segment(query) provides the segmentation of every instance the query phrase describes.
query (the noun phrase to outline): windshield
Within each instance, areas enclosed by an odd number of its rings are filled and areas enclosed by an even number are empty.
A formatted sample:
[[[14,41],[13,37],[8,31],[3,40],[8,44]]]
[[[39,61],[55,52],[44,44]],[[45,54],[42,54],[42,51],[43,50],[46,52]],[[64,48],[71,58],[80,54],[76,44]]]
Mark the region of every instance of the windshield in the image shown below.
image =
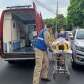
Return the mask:
[[[77,34],[76,39],[84,39],[84,31],[82,30],[78,31]]]

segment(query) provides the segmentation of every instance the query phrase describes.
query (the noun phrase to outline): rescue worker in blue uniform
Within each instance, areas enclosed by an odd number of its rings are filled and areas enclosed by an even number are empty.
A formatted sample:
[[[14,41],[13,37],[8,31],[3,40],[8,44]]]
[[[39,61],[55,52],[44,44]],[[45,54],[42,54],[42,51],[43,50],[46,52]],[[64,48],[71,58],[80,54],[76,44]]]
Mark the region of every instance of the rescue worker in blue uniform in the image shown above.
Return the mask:
[[[54,36],[52,32],[52,25],[49,25],[48,23],[47,28],[45,28],[42,30],[41,31],[38,36],[37,39],[35,46],[35,57],[36,61],[35,62],[35,66],[33,78],[33,84],[39,84],[40,82],[40,80],[44,80],[49,81],[48,74],[48,65],[49,67],[48,55],[47,48],[52,46],[50,46],[54,40]]]

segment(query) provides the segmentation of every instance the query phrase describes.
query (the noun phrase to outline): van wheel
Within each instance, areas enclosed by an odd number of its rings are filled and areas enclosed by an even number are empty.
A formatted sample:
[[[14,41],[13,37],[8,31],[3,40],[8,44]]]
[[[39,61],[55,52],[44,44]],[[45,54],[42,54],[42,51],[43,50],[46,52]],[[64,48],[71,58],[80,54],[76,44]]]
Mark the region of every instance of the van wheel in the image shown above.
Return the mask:
[[[13,61],[8,61],[9,64],[15,64],[15,62]]]

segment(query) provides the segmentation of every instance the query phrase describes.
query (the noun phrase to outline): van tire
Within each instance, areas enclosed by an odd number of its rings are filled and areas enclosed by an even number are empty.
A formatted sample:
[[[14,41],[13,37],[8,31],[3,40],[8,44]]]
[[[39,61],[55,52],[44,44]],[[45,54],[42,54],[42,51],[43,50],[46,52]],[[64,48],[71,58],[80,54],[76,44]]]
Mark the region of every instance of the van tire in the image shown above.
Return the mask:
[[[8,61],[9,64],[15,64],[15,62],[13,61]]]

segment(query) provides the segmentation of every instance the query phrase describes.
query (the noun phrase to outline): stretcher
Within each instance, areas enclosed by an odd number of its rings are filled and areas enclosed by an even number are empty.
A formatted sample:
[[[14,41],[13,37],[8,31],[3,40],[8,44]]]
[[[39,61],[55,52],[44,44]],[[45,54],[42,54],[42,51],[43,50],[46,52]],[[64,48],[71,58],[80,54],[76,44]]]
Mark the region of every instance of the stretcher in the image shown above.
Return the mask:
[[[53,50],[52,55],[54,63],[53,76],[54,79],[56,79],[58,74],[64,74],[64,76],[68,79],[70,79],[70,74],[68,66],[68,62],[67,64],[68,61],[67,56],[68,58],[68,54],[72,54],[70,43],[70,41],[65,40],[65,39],[61,37],[59,38],[52,43],[52,52]]]

